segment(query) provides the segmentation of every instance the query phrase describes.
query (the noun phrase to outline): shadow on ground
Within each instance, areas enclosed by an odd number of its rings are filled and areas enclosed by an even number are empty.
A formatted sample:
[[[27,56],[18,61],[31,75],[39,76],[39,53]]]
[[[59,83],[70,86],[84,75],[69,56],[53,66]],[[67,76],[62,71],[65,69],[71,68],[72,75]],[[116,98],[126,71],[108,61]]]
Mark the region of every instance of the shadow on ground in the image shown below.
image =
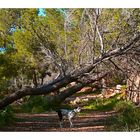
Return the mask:
[[[49,112],[42,114],[16,114],[16,122],[8,126],[6,126],[2,128],[0,128],[0,131],[25,131],[48,132],[55,132],[53,131],[61,132],[72,131],[89,132],[106,131],[106,126],[110,124],[107,122],[107,118],[116,114],[112,111],[107,111],[109,112],[92,112],[88,113],[85,115],[77,116],[73,121],[74,126],[73,128],[69,128],[69,123],[67,119],[64,123],[63,129],[62,127],[60,130],[57,114],[54,112]]]

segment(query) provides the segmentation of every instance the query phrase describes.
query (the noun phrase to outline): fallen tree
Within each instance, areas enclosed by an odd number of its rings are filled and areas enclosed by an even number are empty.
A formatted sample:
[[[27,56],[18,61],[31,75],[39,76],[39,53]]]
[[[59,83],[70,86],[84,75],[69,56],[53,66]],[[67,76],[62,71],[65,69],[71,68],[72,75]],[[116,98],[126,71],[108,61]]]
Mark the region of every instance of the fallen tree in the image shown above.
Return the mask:
[[[0,109],[2,109],[8,105],[19,99],[28,95],[40,95],[44,94],[45,95],[55,91],[65,86],[74,81],[80,81],[81,78],[84,77],[85,73],[87,74],[91,72],[96,66],[104,61],[108,60],[108,59],[117,57],[123,55],[128,51],[134,48],[138,45],[139,45],[138,41],[140,40],[140,35],[138,32],[138,35],[133,38],[127,45],[113,50],[110,50],[96,58],[92,64],[89,64],[89,65],[82,68],[77,69],[67,75],[63,77],[59,77],[50,83],[48,84],[46,84],[40,87],[34,88],[26,88],[22,90],[20,90],[6,97],[0,101]],[[81,85],[81,83],[71,88],[66,90],[64,93],[60,94],[57,98],[61,99],[60,100],[60,101],[65,99],[67,97],[81,89],[81,88],[85,86],[85,85],[83,82]]]
[[[62,102],[68,97],[69,97],[75,93],[79,91],[84,87],[92,83],[93,84],[97,81],[101,80],[102,78],[106,76],[109,72],[105,72],[98,74],[94,76],[89,79],[85,79],[84,81],[84,79],[81,81],[80,81],[75,85],[69,88],[68,88],[65,90],[61,92],[57,95],[52,98],[51,102],[54,103],[60,104]]]

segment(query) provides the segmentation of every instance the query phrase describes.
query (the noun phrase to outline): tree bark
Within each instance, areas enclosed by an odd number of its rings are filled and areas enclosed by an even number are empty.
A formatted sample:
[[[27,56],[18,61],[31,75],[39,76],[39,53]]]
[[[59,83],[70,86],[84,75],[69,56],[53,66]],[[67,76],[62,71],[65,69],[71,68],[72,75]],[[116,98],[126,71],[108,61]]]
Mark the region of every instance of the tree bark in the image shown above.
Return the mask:
[[[36,72],[37,71],[33,70],[33,83],[35,87],[38,87],[37,76],[36,77]]]
[[[79,91],[84,87],[90,84],[100,80],[108,74],[110,72],[105,72],[107,73],[101,73],[93,78],[88,80],[87,82],[83,83],[78,83],[78,84],[73,86],[70,88],[69,88],[61,93],[62,94],[57,95],[58,100],[59,98],[60,103],[66,99],[68,97],[69,97],[75,93]]]
[[[18,91],[6,97],[0,101],[0,109],[2,109],[8,105],[19,99],[28,95],[35,95],[50,94],[48,93],[53,92],[59,89],[60,88],[65,86],[71,82],[75,80],[75,79],[68,76],[60,79],[59,78],[49,84],[36,88],[28,88],[21,90]]]
[[[140,104],[140,72],[136,72],[136,73],[133,72],[129,77],[129,79],[127,81],[127,92],[126,90],[127,96],[127,100],[130,100],[136,104]]]
[[[53,106],[54,108],[59,106],[65,99],[69,97],[75,93],[79,91],[84,87],[90,84],[91,83],[93,83],[100,80],[108,74],[108,72],[104,72],[106,73],[101,73],[98,75],[94,76],[94,78],[90,79],[89,80],[82,83],[79,83],[69,88],[68,88],[65,90],[54,96],[47,97],[47,102]]]

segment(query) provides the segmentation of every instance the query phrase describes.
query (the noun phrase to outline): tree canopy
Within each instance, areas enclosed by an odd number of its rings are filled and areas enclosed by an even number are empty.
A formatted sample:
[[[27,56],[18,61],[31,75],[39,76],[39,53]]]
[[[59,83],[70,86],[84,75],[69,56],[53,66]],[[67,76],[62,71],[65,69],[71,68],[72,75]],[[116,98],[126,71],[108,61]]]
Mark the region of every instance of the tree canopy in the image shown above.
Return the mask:
[[[43,9],[44,14],[39,13],[37,9],[0,9],[0,48],[1,46],[0,55],[0,93],[8,96],[0,102],[0,108],[18,99],[27,95],[47,94],[53,91],[61,89],[62,94],[70,90],[73,93],[77,91],[85,85],[92,83],[106,75],[108,73],[112,73],[117,70],[126,75],[134,70],[134,69],[139,70],[140,58],[139,60],[140,50],[139,44],[140,36],[140,22],[139,9]],[[72,88],[77,88],[77,90],[67,88],[64,92],[62,88],[74,81],[78,84]],[[31,88],[24,88],[28,86]],[[16,98],[13,98],[15,94]],[[4,103],[8,100],[8,103]]]

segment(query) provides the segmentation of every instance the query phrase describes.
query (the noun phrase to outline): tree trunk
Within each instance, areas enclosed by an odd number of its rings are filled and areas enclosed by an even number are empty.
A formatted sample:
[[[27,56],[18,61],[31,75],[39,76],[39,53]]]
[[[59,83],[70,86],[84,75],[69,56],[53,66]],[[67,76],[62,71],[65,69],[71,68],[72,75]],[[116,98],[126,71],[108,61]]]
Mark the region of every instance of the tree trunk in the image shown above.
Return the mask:
[[[0,101],[0,109],[2,109],[8,105],[19,99],[28,95],[35,95],[50,94],[48,93],[53,92],[59,89],[60,88],[65,86],[71,82],[75,80],[75,79],[72,78],[67,76],[68,77],[66,77],[59,79],[59,78],[49,84],[36,88],[28,88],[21,90],[18,91],[6,97]]]
[[[36,77],[36,72],[37,71],[33,70],[33,83],[36,88],[38,87],[37,76]]]
[[[49,85],[38,88],[26,88],[28,89],[18,91],[5,98],[1,101],[0,102],[0,109],[2,109],[8,105],[21,98],[28,95],[40,95],[44,94],[44,95],[57,90],[58,89],[62,86],[66,85],[74,80],[75,79],[67,78],[69,77],[62,79],[57,83],[53,82],[53,86],[51,82]],[[58,95],[54,96],[54,99],[53,100],[57,102],[61,102],[66,99],[66,98],[70,96],[81,89],[86,85],[90,83],[94,82],[105,76],[106,76],[107,73],[105,73],[94,77],[94,79],[92,79],[89,81],[84,83],[80,83],[77,85],[70,88],[69,88]],[[58,81],[58,80],[59,79],[55,80]]]
[[[134,73],[133,73],[130,75],[128,80],[127,81],[127,91],[126,89],[127,96],[127,100],[130,100],[136,104],[140,104],[140,73],[136,72]]]
[[[104,73],[102,73],[98,75],[84,83],[79,83],[69,88],[67,88],[67,89],[52,97],[50,101],[49,96],[48,98],[48,102],[50,102],[50,104],[57,105],[58,105],[62,102],[67,98],[74,94],[75,93],[79,91],[84,87],[90,84],[100,80],[108,74],[108,72]]]

